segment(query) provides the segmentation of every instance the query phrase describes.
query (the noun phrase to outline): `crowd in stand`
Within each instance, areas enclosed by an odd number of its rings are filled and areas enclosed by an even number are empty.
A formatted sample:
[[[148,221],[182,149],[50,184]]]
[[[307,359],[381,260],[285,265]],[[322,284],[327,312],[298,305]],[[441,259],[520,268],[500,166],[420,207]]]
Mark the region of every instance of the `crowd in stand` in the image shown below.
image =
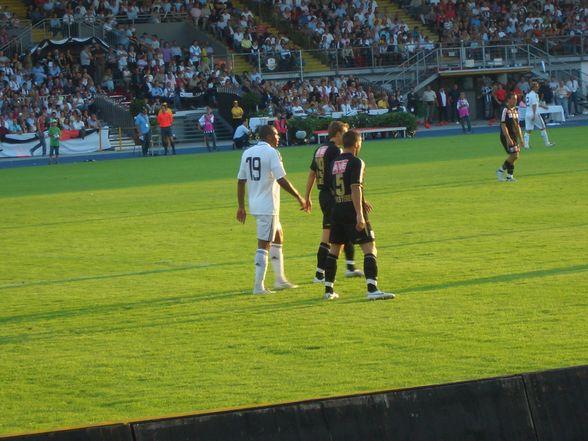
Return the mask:
[[[49,119],[56,119],[63,130],[80,130],[86,128],[97,128],[99,124],[97,117],[91,112],[90,107],[94,95],[97,91],[92,77],[71,54],[55,50],[36,60],[29,55],[21,59],[17,57],[10,59],[0,50],[0,135],[34,133],[38,131],[40,122],[47,128]]]
[[[18,28],[20,25],[20,21],[17,16],[6,7],[0,4],[0,25],[3,30],[8,30]]]
[[[419,18],[425,24],[436,30],[441,42],[456,43],[460,42],[478,44],[482,41],[526,41],[535,42],[544,37],[566,37],[578,39],[588,31],[588,5],[585,1],[543,0],[527,1],[517,0],[400,0],[401,4]]]
[[[372,85],[363,85],[358,78],[345,76],[304,80],[293,80],[284,82],[272,81],[259,81],[251,80],[249,75],[244,75],[242,86],[244,90],[257,92],[262,98],[261,107],[267,110],[269,114],[276,115],[283,114],[296,117],[315,116],[331,116],[336,112],[346,116],[380,110],[397,111],[402,109],[403,104],[399,93],[388,94],[382,90],[375,90]]]
[[[401,61],[420,51],[432,50],[435,45],[417,28],[411,29],[397,16],[392,16],[379,12],[377,2],[373,0],[345,0],[341,1],[331,0],[323,2],[312,0],[292,1],[294,0],[277,0],[274,7],[277,15],[295,28],[304,30],[311,38],[316,46],[321,49],[331,51],[334,58],[336,49],[339,65],[346,67],[362,67],[373,64],[377,66],[390,61]]]

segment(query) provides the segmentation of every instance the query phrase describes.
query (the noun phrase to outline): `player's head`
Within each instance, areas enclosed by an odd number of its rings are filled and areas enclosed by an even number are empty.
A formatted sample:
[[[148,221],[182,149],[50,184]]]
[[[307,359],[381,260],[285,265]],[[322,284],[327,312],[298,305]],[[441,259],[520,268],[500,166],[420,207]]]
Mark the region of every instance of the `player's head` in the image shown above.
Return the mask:
[[[539,89],[539,83],[536,81],[532,81],[530,86],[533,91],[538,91]]]
[[[278,148],[280,138],[277,129],[273,126],[267,125],[263,125],[259,130],[259,136],[261,140],[267,142],[271,147]]]
[[[355,155],[358,155],[361,149],[362,143],[362,139],[360,133],[354,130],[351,130],[346,132],[343,136],[343,149]]]
[[[511,92],[509,92],[506,97],[506,98],[505,102],[507,107],[512,108],[516,106],[517,102],[517,96],[515,93]]]
[[[342,146],[342,139],[343,135],[347,132],[349,128],[349,124],[339,121],[332,121],[329,125],[328,129],[328,133],[329,139],[334,141],[337,146]]]

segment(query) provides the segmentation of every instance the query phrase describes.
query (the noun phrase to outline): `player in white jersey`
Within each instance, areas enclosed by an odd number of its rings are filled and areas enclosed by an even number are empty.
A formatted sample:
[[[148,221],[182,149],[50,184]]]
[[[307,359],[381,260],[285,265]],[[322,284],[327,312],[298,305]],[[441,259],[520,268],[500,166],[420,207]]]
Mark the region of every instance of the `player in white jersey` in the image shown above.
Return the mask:
[[[556,145],[550,142],[546,129],[546,126],[539,112],[540,101],[538,93],[539,87],[538,82],[533,81],[531,84],[531,89],[527,94],[525,99],[526,105],[525,123],[524,146],[525,149],[530,149],[529,145],[530,135],[534,128],[539,128],[545,147],[552,147]]]
[[[278,149],[280,137],[275,127],[267,125],[260,128],[259,135],[262,141],[246,150],[242,156],[238,178],[238,189],[237,193],[238,201],[237,220],[242,223],[246,221],[246,213],[244,205],[246,183],[248,184],[249,202],[249,210],[256,219],[257,227],[258,247],[255,257],[255,279],[254,294],[267,294],[273,292],[265,288],[264,282],[268,264],[268,254],[271,259],[275,275],[275,289],[285,289],[298,287],[289,282],[284,275],[282,244],[283,240],[283,233],[279,218],[280,204],[280,186],[297,199],[302,210],[306,207],[306,202],[299,193],[286,178],[286,175]]]

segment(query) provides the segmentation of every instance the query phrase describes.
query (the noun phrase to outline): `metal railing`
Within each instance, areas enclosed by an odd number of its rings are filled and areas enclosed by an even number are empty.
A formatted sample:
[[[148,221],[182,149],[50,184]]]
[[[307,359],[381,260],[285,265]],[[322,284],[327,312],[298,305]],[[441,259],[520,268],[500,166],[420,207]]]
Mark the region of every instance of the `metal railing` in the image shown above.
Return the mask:
[[[564,70],[573,71],[576,76],[580,77],[579,70],[542,49],[530,44],[484,45],[469,46],[439,47],[428,53],[420,53],[412,57],[400,65],[397,71],[389,74],[383,84],[403,91],[413,87],[419,88],[426,82],[441,72],[448,71],[472,71],[486,69],[509,70],[528,69],[533,70],[545,77],[551,76],[555,70]]]

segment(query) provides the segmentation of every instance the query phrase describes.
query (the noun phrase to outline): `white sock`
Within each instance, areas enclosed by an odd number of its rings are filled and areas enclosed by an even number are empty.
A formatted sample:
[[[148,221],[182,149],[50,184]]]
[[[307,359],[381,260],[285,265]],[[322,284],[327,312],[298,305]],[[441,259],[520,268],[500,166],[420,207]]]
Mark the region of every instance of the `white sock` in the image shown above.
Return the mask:
[[[270,251],[269,253],[275,275],[275,283],[278,284],[283,283],[287,280],[284,274],[284,266],[283,259],[282,244],[272,243],[270,247]]]
[[[268,252],[263,249],[257,249],[255,257],[255,290],[262,291],[265,289],[264,282],[268,264]]]
[[[529,139],[530,137],[528,132],[525,132],[524,137],[524,148],[528,149],[529,147]]]
[[[544,128],[540,133],[541,133],[541,137],[543,138],[544,144],[546,146],[550,144],[550,143],[547,132]]]

